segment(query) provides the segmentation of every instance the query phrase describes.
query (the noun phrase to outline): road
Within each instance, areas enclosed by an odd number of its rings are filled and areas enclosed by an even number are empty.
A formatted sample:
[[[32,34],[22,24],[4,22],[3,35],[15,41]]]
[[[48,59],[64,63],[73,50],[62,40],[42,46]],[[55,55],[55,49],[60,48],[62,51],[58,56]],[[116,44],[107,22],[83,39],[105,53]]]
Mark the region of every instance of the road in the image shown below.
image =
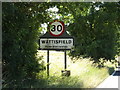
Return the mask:
[[[117,89],[120,90],[120,66],[114,71],[115,72],[106,79],[99,85],[98,84],[97,88],[119,88]],[[118,85],[118,83],[119,83],[119,84]],[[112,89],[110,89],[110,90],[111,90]],[[114,90],[115,89],[113,89],[113,90]]]

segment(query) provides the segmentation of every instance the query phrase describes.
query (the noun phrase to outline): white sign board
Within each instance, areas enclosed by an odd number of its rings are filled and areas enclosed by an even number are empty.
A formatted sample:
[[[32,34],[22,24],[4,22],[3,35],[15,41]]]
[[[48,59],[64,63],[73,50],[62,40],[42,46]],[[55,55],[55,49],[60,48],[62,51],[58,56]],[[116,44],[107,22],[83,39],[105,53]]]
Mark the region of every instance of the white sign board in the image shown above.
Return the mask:
[[[41,38],[40,41],[40,48],[45,49],[64,49],[62,50],[68,49],[72,49],[73,47],[73,38]]]
[[[42,36],[40,37],[39,42],[39,47],[40,45],[39,49],[46,50],[68,50],[73,49],[74,43],[73,37],[68,34],[65,30],[65,27],[64,22],[57,20],[52,21],[54,22],[50,22],[50,25],[49,23],[48,28],[49,32],[47,32]]]

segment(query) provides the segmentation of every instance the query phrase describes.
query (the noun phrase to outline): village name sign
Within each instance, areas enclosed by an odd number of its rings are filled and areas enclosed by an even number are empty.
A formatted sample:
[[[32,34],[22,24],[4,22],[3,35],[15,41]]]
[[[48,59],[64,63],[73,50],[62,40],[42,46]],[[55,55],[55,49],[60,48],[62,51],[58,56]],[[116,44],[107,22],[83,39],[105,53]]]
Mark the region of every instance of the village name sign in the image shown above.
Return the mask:
[[[41,51],[42,50],[68,50],[72,49],[74,44],[74,40],[72,36],[69,35],[65,30],[65,26],[63,22],[58,20],[55,20],[49,24],[48,29],[49,29],[48,32],[46,32],[42,37],[41,35],[39,42]]]
[[[47,64],[48,62],[47,67],[47,75],[49,78],[49,50],[62,50],[66,53],[64,53],[64,59],[65,57],[64,62],[64,70],[61,71],[63,76],[70,76],[70,70],[66,70],[67,68],[67,59],[66,50],[70,50],[73,49],[74,42],[74,38],[67,33],[65,29],[65,26],[63,22],[58,20],[54,20],[52,23],[51,21],[48,27],[48,32],[47,32],[43,35],[40,37],[39,42],[39,49],[42,50],[47,50]]]

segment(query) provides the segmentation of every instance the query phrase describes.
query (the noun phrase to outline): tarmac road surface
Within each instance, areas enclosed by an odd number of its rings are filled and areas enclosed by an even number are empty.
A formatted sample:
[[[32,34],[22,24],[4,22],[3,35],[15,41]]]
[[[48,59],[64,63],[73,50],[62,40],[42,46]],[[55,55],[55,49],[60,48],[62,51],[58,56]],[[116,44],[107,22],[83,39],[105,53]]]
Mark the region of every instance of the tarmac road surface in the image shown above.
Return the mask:
[[[120,90],[120,67],[119,67],[114,71],[115,72],[106,79],[99,85],[95,88],[119,88],[117,89]],[[119,84],[118,85],[118,83],[119,83]],[[111,90],[112,89],[110,89],[110,90]]]

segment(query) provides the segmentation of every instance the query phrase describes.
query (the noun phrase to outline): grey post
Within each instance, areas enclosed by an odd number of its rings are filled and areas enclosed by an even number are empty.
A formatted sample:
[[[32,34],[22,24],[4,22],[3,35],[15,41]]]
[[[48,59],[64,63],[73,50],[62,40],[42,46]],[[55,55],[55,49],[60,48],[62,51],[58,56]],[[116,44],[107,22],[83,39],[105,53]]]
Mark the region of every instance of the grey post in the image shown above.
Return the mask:
[[[47,75],[49,78],[49,50],[47,50]]]
[[[66,55],[66,51],[65,49],[64,54],[65,62],[64,60],[65,66],[64,68],[66,71],[67,67],[67,60]]]

